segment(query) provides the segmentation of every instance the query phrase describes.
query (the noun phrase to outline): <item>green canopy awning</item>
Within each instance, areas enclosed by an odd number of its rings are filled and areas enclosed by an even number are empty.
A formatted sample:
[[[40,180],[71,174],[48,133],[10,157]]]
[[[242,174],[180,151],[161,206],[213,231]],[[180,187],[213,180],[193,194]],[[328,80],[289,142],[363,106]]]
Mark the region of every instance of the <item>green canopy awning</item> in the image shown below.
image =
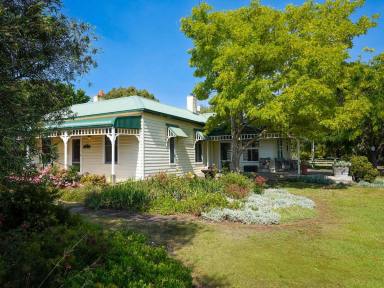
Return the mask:
[[[188,137],[186,133],[180,128],[175,126],[169,126],[168,128],[175,136],[176,137],[181,137],[185,138]]]
[[[54,129],[69,129],[92,128],[102,128],[113,127],[118,128],[137,129],[141,129],[141,116],[126,116],[124,117],[99,118],[84,120],[77,120],[77,119],[65,121],[59,125],[53,126],[47,126],[47,128]]]

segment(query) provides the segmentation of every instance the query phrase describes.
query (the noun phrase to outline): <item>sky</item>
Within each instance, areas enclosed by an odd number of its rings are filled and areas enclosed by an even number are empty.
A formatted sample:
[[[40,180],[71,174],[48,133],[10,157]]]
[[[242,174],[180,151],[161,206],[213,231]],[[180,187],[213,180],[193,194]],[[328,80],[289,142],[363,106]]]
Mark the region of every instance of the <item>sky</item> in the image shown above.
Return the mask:
[[[72,18],[91,24],[99,38],[95,45],[102,50],[96,57],[98,67],[94,69],[75,83],[76,87],[85,90],[89,96],[96,95],[98,91],[102,89],[106,92],[115,87],[135,86],[141,89],[146,89],[152,93],[163,103],[181,107],[186,107],[186,96],[190,94],[194,86],[200,80],[193,76],[193,68],[189,67],[189,58],[188,49],[193,47],[192,42],[184,36],[180,29],[180,19],[190,15],[192,7],[199,4],[200,0],[67,0],[63,0],[65,14]],[[355,46],[351,52],[352,57],[356,57],[361,54],[364,47],[374,48],[377,53],[384,51],[384,1],[378,0],[366,0],[365,7],[359,10],[356,16],[363,15],[382,14],[378,27],[371,29],[368,34],[355,40]],[[249,4],[251,0],[208,0],[207,2],[217,10],[223,10],[234,9]],[[288,3],[303,4],[304,0],[265,0],[261,3],[282,10]]]

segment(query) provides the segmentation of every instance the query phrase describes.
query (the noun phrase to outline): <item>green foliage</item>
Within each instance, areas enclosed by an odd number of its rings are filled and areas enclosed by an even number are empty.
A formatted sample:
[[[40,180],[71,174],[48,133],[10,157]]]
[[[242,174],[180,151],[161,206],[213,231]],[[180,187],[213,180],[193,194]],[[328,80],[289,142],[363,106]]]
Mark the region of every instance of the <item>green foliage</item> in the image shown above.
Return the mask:
[[[127,209],[133,211],[145,211],[149,204],[150,199],[146,183],[142,181],[128,181],[123,183],[111,186],[105,186],[100,193],[95,192],[86,199],[86,205],[94,209],[104,208]]]
[[[0,286],[5,287],[39,287],[40,284],[44,287],[192,287],[190,271],[182,266],[178,261],[169,258],[165,249],[149,246],[146,239],[138,234],[124,232],[108,232],[92,225],[81,222],[69,227],[61,225],[50,227],[43,231],[30,233],[20,230],[14,230],[0,235]]]
[[[65,192],[63,199],[85,199],[85,204],[92,208],[106,208],[125,209],[133,211],[145,211],[167,215],[169,214],[186,213],[198,215],[213,208],[233,207],[239,204],[236,201],[229,203],[226,197],[228,196],[237,199],[244,198],[254,189],[255,185],[252,181],[243,175],[230,173],[217,180],[210,178],[200,178],[193,175],[186,175],[182,177],[161,173],[143,181],[129,181],[112,186],[82,188],[71,191]]]
[[[91,45],[95,37],[87,24],[72,20],[62,14],[61,0],[51,0],[41,1],[37,0],[25,1],[0,1],[0,26],[2,31],[0,35],[0,104],[0,180],[11,174],[23,174],[26,166],[35,156],[39,156],[41,152],[35,146],[37,137],[44,133],[43,120],[55,123],[63,119],[69,111],[61,109],[75,102],[74,95],[67,94],[68,90],[63,83],[69,83],[77,77],[87,73],[95,64],[93,57],[97,50]],[[29,146],[29,157],[26,157],[27,146]],[[75,96],[80,98],[80,94]]]
[[[241,199],[247,197],[251,191],[252,187],[253,189],[253,184],[251,180],[245,176],[241,174],[237,173],[226,173],[218,180],[224,184],[224,190],[226,195],[233,198],[237,199]]]
[[[105,95],[105,99],[111,99],[129,96],[139,96],[147,98],[153,100],[158,101],[158,100],[153,94],[149,92],[145,89],[138,89],[134,86],[130,86],[125,88],[122,87],[118,88],[114,88],[107,93]]]
[[[105,185],[106,183],[106,179],[104,175],[99,175],[87,173],[86,173],[81,176],[80,183],[84,185]]]
[[[377,167],[380,156],[384,150],[384,134],[382,133],[384,125],[384,58],[384,54],[380,54],[367,62],[358,61],[350,64],[346,67],[344,82],[342,86],[342,91],[343,106],[338,108],[338,113],[332,124],[343,137],[347,141],[353,141],[358,153],[366,155],[373,164]]]
[[[60,197],[61,200],[71,202],[85,202],[88,197],[92,194],[101,192],[104,185],[100,186],[96,185],[85,185],[85,186],[74,188],[66,188],[61,190]]]
[[[370,183],[374,181],[379,174],[379,171],[375,168],[373,167],[372,163],[370,163],[367,157],[363,156],[353,156],[351,159],[351,173],[354,180],[358,182],[362,180],[363,180]]]
[[[287,181],[290,182],[299,182],[313,184],[330,185],[334,184],[334,181],[325,177],[326,176],[320,175],[301,175],[299,176],[298,176],[287,178]]]
[[[327,134],[337,111],[336,107],[340,106],[340,86],[344,79],[344,68],[347,64],[349,50],[352,46],[355,37],[365,34],[368,29],[376,25],[374,17],[363,16],[355,20],[351,16],[365,1],[357,1],[332,0],[321,3],[307,1],[301,6],[288,5],[283,11],[262,5],[259,1],[252,1],[250,5],[235,10],[215,11],[207,4],[203,3],[193,9],[190,17],[182,19],[182,31],[193,41],[194,47],[188,51],[191,55],[190,63],[195,69],[194,76],[204,79],[194,87],[193,93],[200,99],[208,99],[215,115],[207,122],[208,129],[212,129],[223,123],[230,127],[232,138],[232,170],[238,171],[241,152],[248,143],[240,140],[240,134],[247,125],[308,137],[310,139],[318,139]]]
[[[5,186],[0,189],[0,231],[6,231],[12,229],[19,228],[26,229],[41,230],[49,226],[59,224],[66,223],[69,218],[68,211],[60,206],[54,203],[58,196],[58,191],[43,185],[36,185],[28,183],[18,183]]]

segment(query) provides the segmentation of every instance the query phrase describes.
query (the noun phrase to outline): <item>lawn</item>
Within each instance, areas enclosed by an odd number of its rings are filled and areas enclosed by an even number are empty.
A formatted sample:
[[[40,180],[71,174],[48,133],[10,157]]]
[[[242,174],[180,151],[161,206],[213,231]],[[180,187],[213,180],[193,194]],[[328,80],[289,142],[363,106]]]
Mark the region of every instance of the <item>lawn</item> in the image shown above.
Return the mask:
[[[192,217],[155,217],[139,215],[131,216],[125,212],[81,211],[110,226],[119,229],[133,229],[147,234],[155,244],[165,245],[171,254],[191,267],[197,283],[203,287],[384,287],[384,189],[354,187],[335,190],[304,186],[288,189],[293,193],[306,196],[314,200],[317,204],[316,213],[300,211],[301,217],[297,217],[298,211],[292,211],[283,216],[283,224],[268,226],[231,223],[207,223]],[[292,222],[292,219],[303,218]]]

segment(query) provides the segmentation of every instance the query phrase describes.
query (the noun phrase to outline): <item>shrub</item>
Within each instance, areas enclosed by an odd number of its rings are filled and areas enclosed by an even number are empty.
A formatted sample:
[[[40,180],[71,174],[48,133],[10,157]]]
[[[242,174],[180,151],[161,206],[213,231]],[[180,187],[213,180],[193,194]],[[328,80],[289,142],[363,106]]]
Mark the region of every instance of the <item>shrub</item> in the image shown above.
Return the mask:
[[[256,176],[255,180],[255,184],[253,192],[257,194],[261,194],[264,188],[267,181],[267,179],[261,176]]]
[[[86,185],[93,185],[91,186],[98,185],[105,185],[106,183],[106,177],[103,175],[99,175],[87,173],[86,173],[81,177],[80,182],[81,184]]]
[[[378,170],[368,161],[367,157],[363,156],[353,156],[351,159],[351,173],[354,180],[358,182],[362,180],[363,180],[370,183],[374,181],[379,174]]]
[[[302,175],[298,176],[287,178],[287,181],[290,182],[299,182],[311,184],[331,185],[335,183],[332,179],[330,179],[323,175]]]
[[[227,186],[226,184],[225,191],[226,195],[232,198],[236,199],[240,199],[244,198],[249,195],[250,191],[251,190],[247,187],[244,187],[237,184],[228,184]]]
[[[134,233],[124,232],[110,232],[93,225],[82,223],[69,227],[62,225],[51,227],[43,231],[30,233],[20,230],[13,230],[0,235],[0,258],[1,268],[0,287],[7,287],[155,287],[192,287],[192,282],[190,271],[179,262],[169,257],[164,248],[149,246],[145,237]]]
[[[48,166],[40,170],[35,171],[25,176],[12,176],[8,177],[9,182],[17,184],[24,184],[27,182],[31,184],[38,185],[47,185],[58,188],[77,187],[79,183],[80,177],[76,168],[77,167],[72,166],[67,170],[60,169],[57,165],[51,165],[53,166]]]
[[[99,192],[95,192],[89,195],[86,200],[86,205],[94,209],[104,208],[125,209],[136,211],[144,211],[148,206],[150,199],[147,186],[144,181],[128,181],[123,183],[111,186],[106,186]]]
[[[238,199],[243,198],[249,195],[250,192],[253,187],[253,185],[252,181],[245,176],[241,174],[237,173],[228,173],[220,177],[219,180],[224,186],[224,192],[227,196],[232,197]]]
[[[187,175],[182,177],[161,173],[142,181],[130,181],[114,186],[109,186],[101,187],[99,191],[89,193],[86,191],[81,193],[88,193],[86,200],[86,205],[92,208],[107,208],[126,209],[144,211],[148,211],[167,215],[179,213],[190,213],[195,215],[199,215],[204,211],[217,207],[224,207],[229,204],[223,192],[223,184],[217,180],[200,178],[192,175]]]
[[[58,196],[58,191],[43,185],[32,185],[29,183],[19,183],[2,188],[0,192],[0,229],[3,231],[16,228],[41,230],[49,226],[68,222],[70,219],[68,211],[59,205],[54,203]]]
[[[64,201],[73,202],[83,202],[93,194],[101,193],[102,189],[102,186],[92,185],[86,185],[86,186],[75,188],[70,188],[62,189],[61,192],[60,199]]]

